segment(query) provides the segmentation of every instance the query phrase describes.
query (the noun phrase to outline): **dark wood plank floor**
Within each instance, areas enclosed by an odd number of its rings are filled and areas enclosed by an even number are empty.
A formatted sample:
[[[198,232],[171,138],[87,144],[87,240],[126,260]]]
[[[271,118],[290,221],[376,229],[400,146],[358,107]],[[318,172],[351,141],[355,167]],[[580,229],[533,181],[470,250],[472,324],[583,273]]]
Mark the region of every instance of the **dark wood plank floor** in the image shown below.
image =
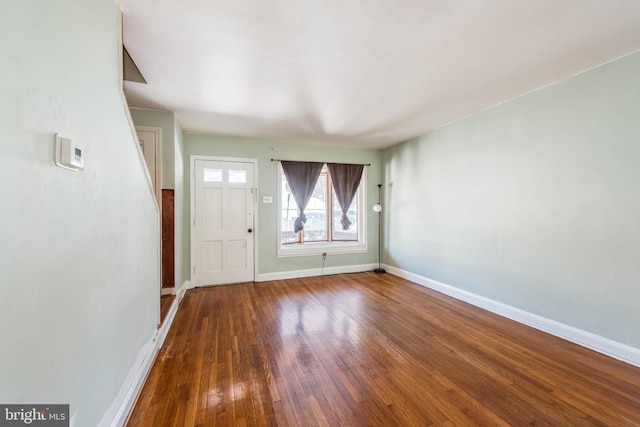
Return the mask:
[[[187,292],[127,425],[132,426],[212,426],[216,425],[345,426],[464,426],[469,425],[640,426],[640,369],[631,366],[455,300],[388,274],[361,273],[197,289]]]

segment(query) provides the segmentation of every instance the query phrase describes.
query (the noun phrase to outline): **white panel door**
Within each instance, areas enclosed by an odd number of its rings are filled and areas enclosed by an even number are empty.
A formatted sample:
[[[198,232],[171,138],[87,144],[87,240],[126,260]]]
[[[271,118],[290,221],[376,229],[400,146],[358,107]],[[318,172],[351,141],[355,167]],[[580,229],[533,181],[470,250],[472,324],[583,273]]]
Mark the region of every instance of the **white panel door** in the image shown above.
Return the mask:
[[[161,150],[160,148],[161,132],[160,128],[136,127],[136,131],[138,139],[145,161],[151,180],[154,192],[158,205],[161,205]]]
[[[229,161],[195,160],[193,164],[194,196],[192,219],[192,283],[196,286],[225,284],[254,281],[254,166],[252,162]]]

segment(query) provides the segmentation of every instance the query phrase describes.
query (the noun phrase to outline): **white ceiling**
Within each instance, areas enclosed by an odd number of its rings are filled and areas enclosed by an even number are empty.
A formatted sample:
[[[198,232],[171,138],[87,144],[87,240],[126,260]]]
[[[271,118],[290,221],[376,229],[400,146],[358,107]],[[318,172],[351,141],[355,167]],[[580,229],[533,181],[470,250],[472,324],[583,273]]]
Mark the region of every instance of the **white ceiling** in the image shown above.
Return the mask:
[[[358,0],[231,0],[119,0],[124,13],[124,43],[149,84],[126,82],[125,87],[130,106],[174,111],[185,131],[312,143],[365,147],[384,147],[403,141],[485,108],[640,49],[640,0]]]

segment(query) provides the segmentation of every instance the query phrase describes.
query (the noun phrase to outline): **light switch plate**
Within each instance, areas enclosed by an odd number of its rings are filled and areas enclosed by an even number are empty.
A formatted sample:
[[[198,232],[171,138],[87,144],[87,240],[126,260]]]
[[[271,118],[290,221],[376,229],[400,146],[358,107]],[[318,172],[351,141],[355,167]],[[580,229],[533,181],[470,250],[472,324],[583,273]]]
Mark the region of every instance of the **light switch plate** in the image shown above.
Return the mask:
[[[268,204],[273,203],[273,196],[263,196],[263,202],[264,204]]]

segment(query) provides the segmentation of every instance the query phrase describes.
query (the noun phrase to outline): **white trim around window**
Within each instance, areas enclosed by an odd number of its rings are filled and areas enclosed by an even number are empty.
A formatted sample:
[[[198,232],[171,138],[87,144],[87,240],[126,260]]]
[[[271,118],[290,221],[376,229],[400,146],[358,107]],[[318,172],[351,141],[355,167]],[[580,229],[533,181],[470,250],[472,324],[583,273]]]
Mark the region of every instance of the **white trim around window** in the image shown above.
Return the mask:
[[[278,206],[277,223],[277,255],[279,258],[290,257],[313,256],[322,255],[323,253],[332,254],[341,254],[366,253],[368,249],[367,244],[366,226],[367,214],[366,194],[367,190],[367,167],[364,168],[358,194],[358,241],[311,242],[287,244],[282,244],[282,185],[283,173],[282,168],[278,163],[278,189],[277,202]]]

